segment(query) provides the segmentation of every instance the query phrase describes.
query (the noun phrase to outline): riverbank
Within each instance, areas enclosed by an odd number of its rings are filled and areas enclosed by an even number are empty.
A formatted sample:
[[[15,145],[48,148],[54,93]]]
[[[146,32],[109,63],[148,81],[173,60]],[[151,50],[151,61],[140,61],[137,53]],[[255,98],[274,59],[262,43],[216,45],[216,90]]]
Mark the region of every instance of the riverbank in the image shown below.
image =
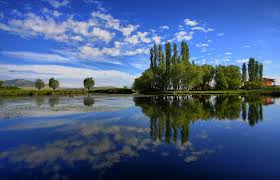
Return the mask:
[[[89,93],[90,94],[131,94],[134,92],[130,89],[126,88],[106,88],[102,89],[98,88],[100,89],[94,89],[89,91],[82,89],[69,89],[49,90],[44,90],[24,89],[0,89],[0,97],[9,96],[44,96],[61,95],[65,95],[69,96],[76,95],[84,95]]]
[[[190,91],[169,91],[151,92],[144,92],[141,94],[150,95],[186,95],[190,94],[204,95],[215,95],[219,94],[230,95],[250,95],[254,94],[265,95],[280,95],[280,88],[278,87],[275,87],[271,88],[265,88],[253,90],[222,90],[224,91],[218,90],[199,91],[194,90]]]

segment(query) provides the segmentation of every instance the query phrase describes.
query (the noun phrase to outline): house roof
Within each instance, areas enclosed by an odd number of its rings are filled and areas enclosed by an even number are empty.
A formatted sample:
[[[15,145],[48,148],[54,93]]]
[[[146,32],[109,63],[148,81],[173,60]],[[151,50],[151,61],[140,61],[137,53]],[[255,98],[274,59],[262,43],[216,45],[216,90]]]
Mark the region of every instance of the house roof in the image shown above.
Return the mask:
[[[263,78],[264,81],[270,81],[275,82],[277,80],[270,78]]]

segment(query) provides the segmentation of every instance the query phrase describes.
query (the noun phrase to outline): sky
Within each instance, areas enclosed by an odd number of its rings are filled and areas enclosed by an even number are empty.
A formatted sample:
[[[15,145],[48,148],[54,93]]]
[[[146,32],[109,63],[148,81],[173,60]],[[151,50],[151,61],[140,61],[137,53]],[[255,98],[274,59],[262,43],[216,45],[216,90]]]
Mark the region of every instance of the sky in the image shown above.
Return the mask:
[[[131,86],[135,78],[139,76],[149,65],[149,50],[154,43],[163,44],[168,41],[179,44],[183,40],[188,43],[190,51],[190,57],[196,64],[227,65],[235,65],[240,66],[251,57],[253,57],[264,64],[264,76],[278,79],[276,84],[280,84],[280,53],[279,49],[280,39],[280,0],[274,0],[156,0],[42,0],[0,0],[0,80],[19,79],[33,80],[40,78],[47,82],[50,77],[58,79],[62,87],[82,87],[82,80],[87,77],[94,77],[97,86]]]

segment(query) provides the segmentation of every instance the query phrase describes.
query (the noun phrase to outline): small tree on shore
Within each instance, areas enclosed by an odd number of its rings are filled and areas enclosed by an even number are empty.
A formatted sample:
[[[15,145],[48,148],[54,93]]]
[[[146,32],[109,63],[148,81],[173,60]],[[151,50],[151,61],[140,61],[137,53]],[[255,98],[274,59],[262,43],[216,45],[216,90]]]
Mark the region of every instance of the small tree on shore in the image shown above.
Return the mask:
[[[0,81],[0,88],[2,88],[4,84],[4,81]]]
[[[35,82],[35,87],[39,90],[45,87],[45,84],[41,79],[37,79]]]
[[[89,90],[95,85],[94,79],[91,77],[87,77],[89,78],[84,79],[83,84],[84,82],[84,87]]]
[[[49,81],[49,87],[50,87],[54,90],[58,88],[59,86],[59,81],[54,79],[55,78],[50,78]]]

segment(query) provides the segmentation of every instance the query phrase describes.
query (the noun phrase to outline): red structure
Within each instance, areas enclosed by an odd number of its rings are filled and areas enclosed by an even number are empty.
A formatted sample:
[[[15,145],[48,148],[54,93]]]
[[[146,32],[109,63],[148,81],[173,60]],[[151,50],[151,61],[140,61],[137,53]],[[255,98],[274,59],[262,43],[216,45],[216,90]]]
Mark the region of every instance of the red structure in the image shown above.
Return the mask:
[[[267,87],[270,87],[275,85],[276,80],[275,79],[267,78],[263,78],[263,85]]]

